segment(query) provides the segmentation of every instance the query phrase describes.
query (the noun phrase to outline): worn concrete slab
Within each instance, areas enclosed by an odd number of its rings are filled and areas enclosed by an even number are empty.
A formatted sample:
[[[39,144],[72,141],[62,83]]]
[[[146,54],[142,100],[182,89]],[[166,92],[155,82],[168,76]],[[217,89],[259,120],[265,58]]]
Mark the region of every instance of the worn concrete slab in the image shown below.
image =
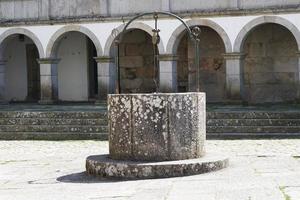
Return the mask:
[[[178,178],[131,181],[118,181],[100,180],[84,174],[86,156],[97,154],[108,154],[108,143],[95,141],[75,141],[55,142],[33,141],[0,141],[0,199],[11,200],[69,199],[73,200],[82,199],[118,199],[149,199],[153,200],[160,199],[184,199],[227,200],[298,200],[300,183],[300,140],[207,140],[207,151],[222,152],[230,157],[230,167],[220,171],[206,174]]]

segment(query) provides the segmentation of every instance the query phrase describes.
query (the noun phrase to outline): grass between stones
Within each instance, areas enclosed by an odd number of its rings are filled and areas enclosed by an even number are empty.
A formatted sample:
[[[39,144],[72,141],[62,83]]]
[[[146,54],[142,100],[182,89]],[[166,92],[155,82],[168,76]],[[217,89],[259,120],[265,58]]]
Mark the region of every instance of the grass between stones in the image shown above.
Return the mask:
[[[31,160],[7,160],[9,161],[5,161],[1,162],[0,160],[0,165],[3,165],[13,163],[23,162],[27,162]]]
[[[296,155],[298,156],[291,156],[296,159],[300,159],[300,156]]]
[[[292,200],[291,198],[287,193],[286,195],[285,189],[288,187],[284,186],[279,186],[279,189],[283,195],[285,200]]]

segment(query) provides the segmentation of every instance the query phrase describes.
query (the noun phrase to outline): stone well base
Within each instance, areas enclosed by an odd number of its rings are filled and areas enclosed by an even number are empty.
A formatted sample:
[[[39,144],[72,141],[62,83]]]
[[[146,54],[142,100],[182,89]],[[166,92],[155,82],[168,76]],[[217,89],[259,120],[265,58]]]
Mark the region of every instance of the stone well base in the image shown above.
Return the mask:
[[[184,160],[173,161],[153,162],[143,162],[129,161],[113,160],[108,157],[110,155],[101,155],[89,156],[86,161],[86,170],[88,174],[108,178],[131,179],[142,179],[161,178],[176,177],[193,175],[205,173],[219,170],[227,167],[229,163],[229,159],[218,155],[208,154],[205,157],[196,159]]]

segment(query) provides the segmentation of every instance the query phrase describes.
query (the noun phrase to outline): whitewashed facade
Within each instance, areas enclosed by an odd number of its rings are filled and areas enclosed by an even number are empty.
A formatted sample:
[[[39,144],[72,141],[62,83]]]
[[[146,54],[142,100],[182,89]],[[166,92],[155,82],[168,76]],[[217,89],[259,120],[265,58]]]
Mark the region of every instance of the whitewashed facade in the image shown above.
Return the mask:
[[[300,42],[300,12],[298,8],[300,1],[244,1],[240,0],[216,1],[170,1],[166,0],[156,1],[117,1],[91,0],[87,3],[83,0],[73,4],[69,1],[16,1],[0,1],[1,14],[0,41],[1,48],[0,55],[0,101],[23,101],[30,100],[27,93],[40,90],[38,100],[43,103],[50,103],[57,100],[66,101],[75,101],[104,100],[107,93],[114,93],[116,78],[114,56],[114,40],[117,36],[114,30],[122,31],[125,22],[135,13],[148,12],[157,10],[174,12],[180,14],[189,26],[207,27],[215,31],[222,40],[224,47],[223,57],[225,65],[224,101],[236,101],[243,100],[255,103],[291,101],[299,99],[300,69],[299,54]],[[157,48],[161,57],[159,75],[161,92],[174,92],[178,90],[177,83],[177,58],[178,47],[185,31],[184,27],[178,20],[167,17],[162,17],[158,24],[160,31],[161,41]],[[275,66],[267,71],[272,77],[272,81],[260,79],[252,85],[247,83],[250,79],[245,76],[245,62],[251,53],[251,45],[256,44],[254,39],[247,50],[245,44],[250,34],[254,33],[259,28],[269,24],[276,26],[286,34],[292,37],[286,44],[293,43],[290,48],[276,43],[275,39],[277,32],[262,31],[262,35],[258,41],[268,37],[268,33],[272,33],[272,39],[266,44],[268,52],[257,53],[260,45],[264,46],[264,42],[258,42],[254,54],[265,54],[264,59],[259,65],[266,66]],[[283,92],[278,93],[279,97],[263,97],[257,102],[247,95],[254,86],[259,88],[252,93],[260,92],[265,93],[269,96],[279,89],[276,84],[283,86],[287,80],[293,87],[288,95]],[[34,44],[37,50],[36,57],[31,63],[38,59],[39,78],[31,78],[28,72],[30,63],[28,59],[30,48],[25,44]],[[151,36],[154,23],[153,18],[145,18],[133,23],[128,29],[133,30],[142,30]],[[97,65],[96,75],[89,74],[88,65]],[[92,43],[95,52],[89,52],[86,41],[87,37]],[[29,83],[34,85],[40,83],[38,87],[29,87]],[[262,76],[257,69],[255,77]],[[279,48],[276,52],[269,53],[272,49]],[[290,49],[288,53],[276,53]],[[90,81],[91,77],[95,78],[94,84]],[[267,88],[273,84],[275,90]],[[275,60],[281,55],[281,60]],[[88,58],[94,58],[95,63]],[[276,68],[278,62],[283,62]],[[280,95],[287,95],[282,99]],[[287,91],[284,86],[282,91]],[[29,69],[34,71],[35,67]],[[284,57],[289,54],[289,58]]]

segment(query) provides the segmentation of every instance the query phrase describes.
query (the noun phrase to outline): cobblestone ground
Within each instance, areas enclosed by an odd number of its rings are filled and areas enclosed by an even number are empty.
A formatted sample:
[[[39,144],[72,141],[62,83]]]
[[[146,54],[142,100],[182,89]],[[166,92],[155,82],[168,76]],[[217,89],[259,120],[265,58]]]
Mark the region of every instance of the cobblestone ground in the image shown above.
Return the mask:
[[[111,199],[115,200],[124,199],[163,200],[170,199],[225,200],[300,200],[300,140],[209,140],[207,144],[207,152],[219,152],[226,155],[230,158],[230,167],[221,171],[200,175],[187,177],[164,179],[129,181],[118,181],[100,180],[85,175],[85,158],[90,155],[108,153],[108,143],[95,141],[73,141],[57,142],[35,141],[0,141],[0,200],[45,200],[85,199],[96,200]]]

